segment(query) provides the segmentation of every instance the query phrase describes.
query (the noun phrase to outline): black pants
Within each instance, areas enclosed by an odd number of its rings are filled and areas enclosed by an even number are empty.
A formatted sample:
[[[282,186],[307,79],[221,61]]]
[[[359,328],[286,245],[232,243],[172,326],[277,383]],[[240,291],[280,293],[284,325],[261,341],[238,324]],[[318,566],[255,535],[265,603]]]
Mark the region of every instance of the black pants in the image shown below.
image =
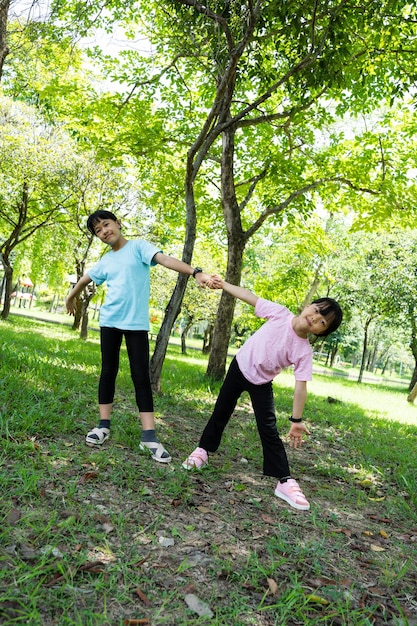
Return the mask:
[[[272,382],[260,385],[252,384],[244,377],[239,368],[237,361],[233,359],[225,378],[215,405],[214,410],[204,430],[200,440],[199,446],[210,452],[215,452],[219,447],[223,432],[235,408],[238,399],[245,390],[250,396],[263,449],[263,474],[280,478],[288,477],[290,473],[286,452],[277,430],[272,386]]]
[[[102,366],[99,383],[98,394],[99,404],[109,404],[113,403],[116,379],[119,368],[121,341],[124,335],[129,359],[131,376],[134,385],[136,396],[136,402],[140,412],[152,412],[154,408],[149,372],[149,340],[147,331],[131,331],[105,327],[101,327],[100,331]]]

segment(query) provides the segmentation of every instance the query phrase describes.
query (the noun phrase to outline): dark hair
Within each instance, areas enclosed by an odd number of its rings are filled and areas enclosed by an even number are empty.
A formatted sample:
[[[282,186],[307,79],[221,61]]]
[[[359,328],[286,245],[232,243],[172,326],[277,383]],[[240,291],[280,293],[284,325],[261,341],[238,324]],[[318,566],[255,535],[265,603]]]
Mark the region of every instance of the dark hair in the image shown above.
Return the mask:
[[[336,330],[340,325],[342,321],[343,317],[343,313],[341,308],[337,301],[331,298],[326,297],[314,300],[311,304],[317,304],[321,315],[325,318],[329,325],[327,329],[321,333],[317,333],[317,336],[327,336]]]
[[[86,226],[89,231],[95,236],[94,226],[101,220],[109,220],[118,221],[117,217],[111,212],[106,210],[97,210],[88,217]]]

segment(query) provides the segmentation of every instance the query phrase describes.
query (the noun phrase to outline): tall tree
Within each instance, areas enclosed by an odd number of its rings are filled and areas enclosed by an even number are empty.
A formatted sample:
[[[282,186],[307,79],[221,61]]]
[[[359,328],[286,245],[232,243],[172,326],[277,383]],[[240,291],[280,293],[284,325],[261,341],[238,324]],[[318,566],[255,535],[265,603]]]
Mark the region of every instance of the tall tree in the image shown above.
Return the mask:
[[[41,228],[70,221],[69,215],[72,207],[76,202],[74,186],[69,180],[73,174],[76,161],[76,156],[70,141],[61,131],[46,127],[34,111],[25,105],[14,103],[5,98],[0,98],[1,121],[0,146],[0,178],[1,182],[0,197],[0,255],[5,274],[4,304],[0,317],[7,319],[10,309],[10,298],[13,285],[13,256],[18,246],[22,245]]]
[[[409,336],[408,343],[416,363],[410,386],[410,390],[416,381],[417,359],[415,324],[417,293],[414,280],[417,261],[417,238],[415,229],[393,229],[388,233],[354,233],[347,239],[342,258],[337,260],[340,267],[340,275],[343,286],[344,298],[356,312],[356,316],[363,333],[361,361],[358,382],[362,382],[367,363],[372,361],[371,350],[372,329],[374,335],[378,337],[380,342],[386,345],[384,323],[400,330],[399,338],[404,342],[404,337]],[[388,334],[388,342],[392,342],[392,336]]]
[[[262,227],[265,221],[292,211],[314,211],[313,192],[322,187],[346,186],[349,194],[352,190],[380,194],[383,181],[377,159],[370,156],[366,168],[349,178],[335,168],[315,140],[313,131],[331,120],[329,103],[336,102],[338,110],[369,110],[381,99],[381,88],[392,94],[408,87],[410,78],[406,70],[411,61],[410,50],[401,51],[398,42],[405,46],[411,32],[415,32],[414,11],[406,2],[379,2],[378,11],[368,3],[352,4],[343,0],[330,4],[326,2],[256,2],[200,3],[187,0],[178,0],[169,7],[149,7],[161,41],[156,46],[167,47],[176,55],[175,68],[188,88],[192,85],[191,76],[196,76],[202,86],[198,92],[208,111],[205,118],[198,117],[200,124],[187,154],[185,180],[187,228],[184,250],[186,260],[190,259],[195,240],[197,216],[195,182],[204,161],[217,156],[220,167],[221,200],[228,241],[228,258],[226,279],[234,283],[240,283],[243,254],[249,238]],[[217,377],[223,376],[234,305],[234,300],[224,293],[220,305],[207,373]],[[183,287],[179,280],[172,299],[172,310],[165,321],[169,327],[181,301]],[[152,373],[155,380],[159,374],[161,344],[152,358]],[[393,55],[401,52],[402,68],[393,60]]]
[[[187,147],[184,170],[186,227],[183,260],[191,261],[197,232],[197,219],[201,214],[199,201],[208,184],[197,189],[197,179],[207,174],[219,189],[228,246],[227,280],[240,282],[244,251],[249,240],[269,220],[289,219],[292,213],[314,212],[318,189],[324,197],[335,193],[342,186],[346,189],[345,203],[359,208],[357,197],[361,191],[386,200],[389,193],[390,160],[384,160],[383,138],[379,137],[383,148],[375,152],[367,151],[361,168],[348,150],[340,157],[343,134],[330,127],[334,120],[348,111],[369,113],[385,99],[402,97],[414,80],[414,52],[410,44],[415,38],[417,8],[404,1],[382,0],[377,3],[340,1],[333,2],[292,0],[208,2],[203,5],[195,0],[174,0],[168,3],[134,2],[107,2],[105,13],[100,0],[94,0],[80,10],[79,4],[57,0],[55,7],[74,20],[82,18],[97,25],[114,20],[146,23],[147,33],[156,53],[148,60],[142,55],[127,54],[124,66],[120,70],[112,60],[113,76],[128,86],[125,105],[142,100],[147,92],[154,98],[154,107],[165,111],[165,121],[170,123],[171,140],[180,149]],[[223,375],[234,304],[225,294],[221,300],[208,372],[217,378]],[[154,386],[158,382],[170,330],[180,308],[187,280],[180,276],[167,310],[151,365]],[[319,142],[317,131],[327,126],[330,132]]]

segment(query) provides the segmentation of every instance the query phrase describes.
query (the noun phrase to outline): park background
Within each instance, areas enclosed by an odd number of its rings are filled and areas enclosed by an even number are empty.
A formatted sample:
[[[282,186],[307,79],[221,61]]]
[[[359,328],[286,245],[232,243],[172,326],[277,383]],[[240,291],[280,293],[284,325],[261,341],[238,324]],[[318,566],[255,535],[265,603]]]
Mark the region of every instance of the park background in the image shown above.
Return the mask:
[[[417,168],[415,95],[416,7],[403,1],[358,2],[191,2],[16,2],[0,2],[0,108],[1,430],[4,520],[1,615],[5,623],[74,624],[134,623],[199,624],[208,618],[183,603],[190,590],[211,606],[218,624],[411,623],[415,620],[415,410],[412,393],[417,379],[415,198]],[[296,468],[309,479],[317,503],[311,517],[295,517],[270,500],[270,486],[260,479],[257,441],[246,402],[238,409],[241,418],[206,479],[156,468],[138,453],[137,431],[129,381],[120,377],[120,426],[110,452],[95,454],[79,448],[93,415],[98,356],[96,323],[105,288],[85,290],[73,323],[63,313],[63,301],[75,280],[105,252],[84,227],[88,214],[103,207],[120,217],[126,238],[147,238],[163,250],[298,311],[314,297],[327,295],[340,300],[346,319],[337,333],[314,344],[317,387],[312,387],[306,417],[316,426],[305,455],[294,453]],[[201,290],[185,276],[169,276],[159,267],[152,269],[152,386],[156,389],[161,433],[169,437],[178,459],[192,448],[206,418],[231,354],[257,326],[250,308],[223,294]],[[284,376],[276,407],[281,430],[290,409],[291,385]],[[175,541],[170,555],[160,537]],[[150,567],[144,544],[156,560]]]

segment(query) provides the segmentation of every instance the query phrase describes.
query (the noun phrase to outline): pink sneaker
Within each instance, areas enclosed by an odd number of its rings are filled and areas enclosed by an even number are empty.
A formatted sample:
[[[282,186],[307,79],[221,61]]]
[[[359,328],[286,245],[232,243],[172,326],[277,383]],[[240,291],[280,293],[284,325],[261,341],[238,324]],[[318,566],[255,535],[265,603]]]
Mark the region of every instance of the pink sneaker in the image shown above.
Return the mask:
[[[201,469],[208,464],[208,454],[206,450],[202,448],[197,447],[182,464],[182,468],[189,470],[194,469]]]
[[[309,510],[310,506],[306,498],[302,492],[296,480],[292,479],[288,479],[285,483],[278,482],[277,486],[275,490],[275,495],[280,498],[284,500],[288,503],[294,508],[300,510]]]

